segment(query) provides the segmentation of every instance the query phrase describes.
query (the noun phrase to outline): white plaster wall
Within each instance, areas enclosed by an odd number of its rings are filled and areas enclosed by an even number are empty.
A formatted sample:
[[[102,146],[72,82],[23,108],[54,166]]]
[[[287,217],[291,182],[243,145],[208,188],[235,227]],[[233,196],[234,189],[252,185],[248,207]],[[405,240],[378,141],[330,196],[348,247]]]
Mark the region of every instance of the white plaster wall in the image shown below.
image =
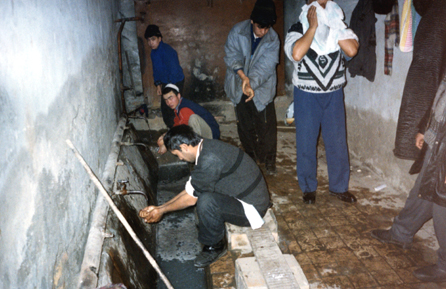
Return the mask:
[[[347,105],[351,106],[355,109],[367,110],[375,113],[383,118],[383,119],[397,121],[404,86],[406,77],[412,58],[412,52],[401,52],[398,47],[394,47],[393,71],[391,76],[384,74],[384,57],[385,51],[384,47],[385,33],[384,23],[385,15],[380,15],[376,14],[377,21],[375,25],[377,41],[376,53],[377,65],[374,83],[369,81],[363,77],[358,76],[351,78],[347,72],[348,84],[345,88],[345,100]]]
[[[393,71],[391,76],[384,74],[385,29],[384,25],[385,15],[376,15],[377,21],[375,25],[377,42],[376,51],[376,58],[377,62],[374,82],[370,82],[366,78],[359,76],[351,78],[349,72],[347,72],[348,83],[344,90],[347,115],[347,123],[350,154],[367,164],[383,177],[389,185],[402,190],[407,191],[412,187],[414,178],[407,173],[412,162],[395,158],[393,153],[396,130],[401,100],[408,70],[412,60],[412,52],[407,53],[401,52],[398,47],[394,47]],[[399,9],[400,15],[404,1],[399,0]],[[339,5],[349,1],[342,0]]]
[[[66,145],[64,140],[71,139],[97,174],[100,175],[110,148],[110,142],[116,127],[120,109],[119,104],[117,52],[117,24],[112,22],[117,17],[118,1],[95,0],[58,1],[54,0],[6,0],[0,2],[0,200],[1,207],[0,228],[0,288],[75,288],[89,225],[90,215],[97,193],[85,172]]]

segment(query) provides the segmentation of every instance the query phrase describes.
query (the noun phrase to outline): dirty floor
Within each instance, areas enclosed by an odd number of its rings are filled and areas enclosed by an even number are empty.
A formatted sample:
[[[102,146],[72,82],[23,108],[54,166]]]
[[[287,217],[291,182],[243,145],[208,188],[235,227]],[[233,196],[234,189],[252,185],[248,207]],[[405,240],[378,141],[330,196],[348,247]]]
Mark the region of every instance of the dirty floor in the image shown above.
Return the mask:
[[[370,237],[370,230],[378,228],[388,228],[404,204],[408,192],[399,192],[389,187],[382,188],[386,183],[369,169],[351,159],[351,171],[350,190],[359,199],[356,204],[344,203],[328,195],[328,180],[323,146],[320,144],[318,160],[318,176],[319,184],[316,205],[307,205],[302,202],[302,193],[298,186],[295,168],[295,136],[293,128],[281,127],[278,134],[277,176],[266,176],[266,178],[274,205],[273,207],[278,223],[280,242],[279,246],[284,254],[293,254],[301,266],[310,284],[310,288],[446,288],[446,283],[424,283],[412,276],[411,272],[419,267],[435,263],[437,244],[431,220],[416,235],[412,250],[402,250],[392,245],[384,244]],[[236,288],[234,262],[241,252],[231,251],[210,267],[213,288]],[[222,140],[239,146],[235,123],[221,124]]]

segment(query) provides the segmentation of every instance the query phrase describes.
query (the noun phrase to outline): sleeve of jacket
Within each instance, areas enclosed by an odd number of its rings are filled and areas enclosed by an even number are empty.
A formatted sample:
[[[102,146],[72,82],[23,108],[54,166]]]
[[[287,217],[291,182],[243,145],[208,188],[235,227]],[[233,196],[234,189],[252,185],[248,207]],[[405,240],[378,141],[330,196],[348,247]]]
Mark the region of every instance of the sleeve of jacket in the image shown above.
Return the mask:
[[[276,75],[276,67],[279,61],[279,56],[280,42],[276,33],[274,32],[272,41],[264,44],[265,46],[261,49],[265,52],[256,60],[256,62],[249,67],[251,67],[248,76],[250,80],[250,84],[254,91],[265,83],[271,76]],[[260,47],[256,48],[259,49]]]
[[[160,79],[159,75],[160,73],[158,69],[158,65],[157,63],[158,59],[151,53],[152,68],[153,72],[153,77],[155,86],[159,85],[160,83]]]
[[[428,128],[429,123],[431,116],[432,111],[430,107],[425,113],[423,117],[417,127],[418,127],[418,132],[424,135],[426,131]]]
[[[227,67],[234,71],[245,68],[244,67],[244,63],[245,61],[242,49],[239,42],[239,37],[240,37],[234,27],[230,32],[224,47],[226,56],[224,58],[225,63]]]
[[[160,85],[165,77],[165,71],[163,63],[165,63],[164,54],[165,53],[158,53],[157,55],[151,54],[153,73],[154,82],[155,86]]]

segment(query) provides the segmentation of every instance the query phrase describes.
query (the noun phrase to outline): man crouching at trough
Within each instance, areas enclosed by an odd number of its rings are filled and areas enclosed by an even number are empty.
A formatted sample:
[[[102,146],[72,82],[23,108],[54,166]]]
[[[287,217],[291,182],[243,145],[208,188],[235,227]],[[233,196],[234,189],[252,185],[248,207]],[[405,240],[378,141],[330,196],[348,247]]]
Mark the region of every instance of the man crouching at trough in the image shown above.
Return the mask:
[[[257,165],[248,155],[238,148],[218,140],[210,139],[203,139],[187,125],[180,125],[170,129],[164,137],[164,143],[168,150],[180,159],[188,162],[195,163],[195,167],[183,191],[171,200],[160,206],[148,206],[140,211],[139,216],[149,223],[159,222],[164,214],[196,205],[196,210],[199,222],[198,227],[198,240],[203,246],[202,252],[197,256],[194,262],[195,267],[204,267],[211,264],[226,253],[225,222],[240,226],[250,226],[254,229],[261,227],[264,222],[262,218],[265,214],[270,204],[270,199],[266,184],[261,172]]]

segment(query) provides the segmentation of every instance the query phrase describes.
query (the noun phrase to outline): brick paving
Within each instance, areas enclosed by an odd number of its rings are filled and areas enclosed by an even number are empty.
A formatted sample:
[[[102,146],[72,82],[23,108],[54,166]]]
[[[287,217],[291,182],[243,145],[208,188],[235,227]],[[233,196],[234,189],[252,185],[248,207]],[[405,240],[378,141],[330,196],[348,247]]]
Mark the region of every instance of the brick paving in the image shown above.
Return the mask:
[[[352,160],[350,190],[359,200],[354,204],[348,204],[328,195],[328,183],[323,145],[319,145],[318,168],[318,177],[319,183],[316,204],[308,205],[303,203],[295,172],[295,154],[294,131],[289,128],[279,129],[278,138],[277,176],[266,176],[279,229],[279,246],[283,254],[293,254],[301,266],[310,284],[310,288],[446,288],[446,283],[424,283],[413,277],[411,272],[415,269],[435,262],[437,245],[432,226],[432,220],[425,225],[416,236],[412,250],[403,250],[391,245],[383,244],[369,236],[372,229],[389,227],[404,204],[408,192],[398,192],[389,187],[375,192],[375,188],[385,184],[383,180],[366,167]],[[234,263],[236,258],[244,257],[235,249],[210,266],[210,277],[214,289],[227,288],[236,288],[234,276],[235,270]],[[239,146],[236,129],[234,123],[221,124],[222,140]]]

